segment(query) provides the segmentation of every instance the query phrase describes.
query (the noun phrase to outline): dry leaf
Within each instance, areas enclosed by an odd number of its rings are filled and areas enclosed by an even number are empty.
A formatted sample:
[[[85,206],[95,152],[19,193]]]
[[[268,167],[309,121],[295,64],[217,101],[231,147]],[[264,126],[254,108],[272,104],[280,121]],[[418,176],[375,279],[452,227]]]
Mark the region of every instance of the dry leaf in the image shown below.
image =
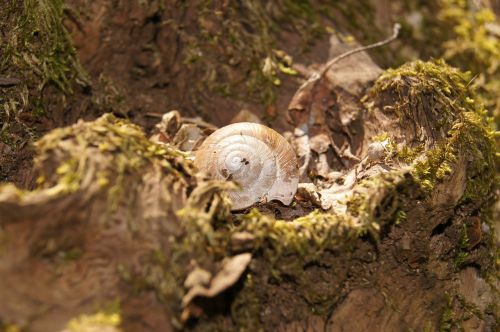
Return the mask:
[[[237,282],[251,261],[251,253],[244,253],[231,257],[224,261],[221,271],[218,272],[212,280],[209,288],[199,285],[198,285],[190,289],[183,299],[181,304],[185,307],[197,297],[213,297],[228,289]]]

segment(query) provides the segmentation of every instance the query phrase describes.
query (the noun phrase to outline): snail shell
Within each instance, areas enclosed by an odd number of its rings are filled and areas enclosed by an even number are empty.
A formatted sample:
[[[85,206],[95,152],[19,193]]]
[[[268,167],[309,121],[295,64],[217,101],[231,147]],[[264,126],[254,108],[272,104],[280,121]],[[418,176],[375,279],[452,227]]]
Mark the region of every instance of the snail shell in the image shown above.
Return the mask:
[[[239,184],[240,190],[228,192],[233,205],[233,210],[238,210],[248,207],[257,202],[262,201],[278,200],[287,205],[291,203],[297,189],[299,177],[297,161],[295,152],[283,136],[270,128],[256,123],[243,122],[229,125],[217,130],[206,139],[195,154],[195,166],[201,171],[205,172],[209,177],[222,180],[230,180]]]

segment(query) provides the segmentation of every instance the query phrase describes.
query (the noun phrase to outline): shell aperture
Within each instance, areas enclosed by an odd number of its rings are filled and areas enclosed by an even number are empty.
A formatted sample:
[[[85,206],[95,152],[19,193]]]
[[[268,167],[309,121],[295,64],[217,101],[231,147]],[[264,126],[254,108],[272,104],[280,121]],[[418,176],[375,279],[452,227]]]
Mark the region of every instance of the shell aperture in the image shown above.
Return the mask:
[[[272,129],[262,125],[254,123],[243,122],[229,125],[217,130],[209,136],[195,153],[195,166],[212,178],[222,180],[230,180],[235,182],[240,186],[240,190],[232,191],[228,193],[233,205],[233,210],[238,210],[248,207],[257,202],[262,201],[278,200],[285,204],[290,204],[297,189],[299,176],[296,155],[289,143],[278,133]]]

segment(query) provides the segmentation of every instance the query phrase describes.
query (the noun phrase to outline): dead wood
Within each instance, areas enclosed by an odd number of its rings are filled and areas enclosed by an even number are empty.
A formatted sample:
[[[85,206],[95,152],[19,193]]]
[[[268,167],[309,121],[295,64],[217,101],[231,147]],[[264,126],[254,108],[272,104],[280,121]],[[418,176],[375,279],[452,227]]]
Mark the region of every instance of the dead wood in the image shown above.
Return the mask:
[[[493,330],[495,325],[496,284],[490,277],[495,264],[490,252],[493,238],[485,206],[491,199],[493,147],[481,112],[470,101],[464,75],[442,63],[412,63],[384,74],[362,53],[335,64],[321,82],[300,88],[289,109],[295,126],[307,137],[314,158],[307,163],[310,186],[299,192],[295,206],[284,207],[272,202],[246,214],[231,215],[223,192],[228,185],[196,178],[187,153],[161,141],[153,143],[136,126],[107,114],[94,122],[83,122],[50,132],[36,144],[38,155],[35,165],[38,188],[27,192],[8,184],[0,189],[1,240],[0,289],[0,317],[35,331],[58,330],[78,314],[91,313],[113,301],[118,301],[123,330],[170,330],[184,328],[197,330],[244,329],[283,330],[421,330],[461,324],[469,330]],[[180,117],[170,116],[177,124],[158,126],[164,132],[163,141],[174,140]],[[288,221],[275,219],[278,212],[289,216]],[[320,163],[326,160],[325,173],[318,172]],[[294,136],[295,145],[300,145],[301,136]],[[244,265],[237,255],[246,253]],[[319,210],[308,214],[309,205]],[[294,217],[292,211],[305,211]]]
[[[112,104],[118,90],[101,76],[103,88],[113,92],[102,96],[98,91],[80,107],[92,109],[85,114],[99,114],[110,108],[115,113],[50,131],[34,145],[37,155],[33,169],[36,188],[27,191],[6,183],[0,187],[0,330],[17,327],[32,331],[90,330],[119,331],[225,330],[244,331],[365,331],[440,330],[493,331],[498,328],[498,287],[495,234],[491,206],[494,199],[494,141],[484,110],[469,87],[472,78],[440,61],[408,63],[397,69],[382,71],[366,53],[356,53],[335,63],[322,75],[314,76],[296,91],[287,110],[293,133],[287,134],[301,162],[302,183],[291,207],[273,201],[233,214],[223,191],[236,188],[232,182],[222,183],[199,177],[192,166],[190,152],[216,127],[202,119],[183,117],[183,110],[160,114],[172,106],[165,93],[191,106],[184,115],[194,115],[197,105],[204,104],[204,115],[228,102],[223,98],[213,105],[208,88],[225,89],[216,78],[222,73],[207,70],[220,57],[216,49],[191,71],[181,72],[180,49],[189,44],[196,51],[192,31],[174,32],[194,20],[209,32],[218,31],[218,21],[198,20],[186,6],[180,16],[170,9],[162,21],[153,7],[142,6],[140,2],[122,2],[118,16],[113,10],[81,1],[73,2],[91,6],[86,25],[72,10],[69,24],[83,61],[95,76],[107,68],[127,91],[142,91],[129,100],[123,109]],[[149,140],[146,130],[123,119],[130,113],[128,107],[136,109],[132,119],[144,123],[163,117]],[[333,36],[330,59],[354,47]],[[228,62],[234,58],[237,66],[253,68],[250,60],[227,47]],[[0,78],[2,88],[13,90],[23,83],[13,76]],[[272,65],[290,65],[285,55],[273,51]],[[122,43],[108,43],[105,34],[125,35]],[[212,117],[220,124],[235,115],[227,111]],[[241,84],[243,78],[224,67],[223,73]],[[141,28],[128,21],[129,16],[145,18]],[[192,83],[194,71],[208,76]],[[138,78],[128,87],[127,74]],[[273,87],[275,75],[263,79]],[[140,38],[144,43],[127,45]],[[65,116],[78,117],[77,111]]]

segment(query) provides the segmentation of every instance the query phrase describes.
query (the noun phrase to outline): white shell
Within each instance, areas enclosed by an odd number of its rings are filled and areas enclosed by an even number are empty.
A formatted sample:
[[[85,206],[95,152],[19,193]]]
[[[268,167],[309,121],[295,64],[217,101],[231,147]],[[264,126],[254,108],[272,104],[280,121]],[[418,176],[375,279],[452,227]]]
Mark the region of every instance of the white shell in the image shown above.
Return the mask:
[[[238,210],[248,207],[257,202],[262,201],[278,200],[287,205],[291,203],[297,189],[299,177],[296,155],[289,143],[278,133],[270,128],[256,123],[243,122],[229,125],[214,132],[204,141],[195,155],[195,166],[201,171],[206,173],[209,177],[222,180],[231,180],[240,185],[240,190],[228,192],[233,204],[233,210]]]

